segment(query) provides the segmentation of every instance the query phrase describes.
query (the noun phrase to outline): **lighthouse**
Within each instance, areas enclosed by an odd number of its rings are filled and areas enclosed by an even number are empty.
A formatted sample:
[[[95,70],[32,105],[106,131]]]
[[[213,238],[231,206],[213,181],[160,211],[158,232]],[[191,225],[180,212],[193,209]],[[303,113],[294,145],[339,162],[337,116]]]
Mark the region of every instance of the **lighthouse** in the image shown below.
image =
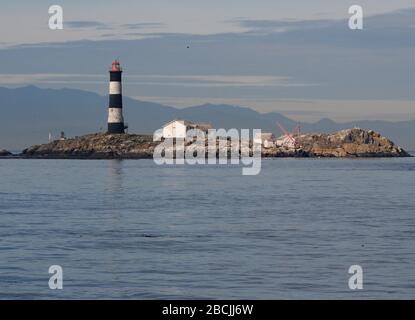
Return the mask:
[[[122,73],[122,69],[118,60],[114,60],[112,64],[110,71],[109,100],[108,129],[108,133],[115,134],[121,134],[125,133],[125,128],[122,110]]]

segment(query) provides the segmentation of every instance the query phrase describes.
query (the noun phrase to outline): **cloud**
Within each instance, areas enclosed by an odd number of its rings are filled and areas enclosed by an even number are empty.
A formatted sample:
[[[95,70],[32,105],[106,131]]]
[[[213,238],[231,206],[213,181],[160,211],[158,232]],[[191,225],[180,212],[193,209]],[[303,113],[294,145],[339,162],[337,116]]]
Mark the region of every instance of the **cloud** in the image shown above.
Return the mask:
[[[200,87],[218,87],[222,88],[227,87],[291,87],[312,86],[317,84],[297,83],[288,77],[270,76],[256,75],[244,76],[222,75],[178,75],[174,76],[170,75],[149,75],[145,76],[131,76],[131,78],[136,78],[136,83],[139,84],[164,85],[175,86]]]
[[[142,39],[152,35],[148,32],[145,32],[149,29],[155,29],[160,28],[164,26],[164,24],[156,22],[131,23],[127,24],[109,24],[98,21],[94,21],[81,20],[77,21],[68,21],[64,23],[65,28],[83,30],[89,30],[98,31],[98,35],[95,36],[98,37],[94,40],[103,39],[127,39],[133,37],[138,39]],[[128,32],[129,31],[143,31],[139,33]],[[102,34],[100,31],[108,31]]]
[[[312,29],[329,27],[334,24],[338,23],[338,21],[330,20],[270,20],[255,20],[243,18],[239,18],[226,21],[228,23],[234,24],[251,32],[284,32],[296,30]]]
[[[63,26],[75,29],[88,29],[107,30],[112,28],[108,25],[102,22],[96,21],[91,21],[82,20],[77,21],[65,21]]]
[[[52,74],[44,73],[39,73],[35,74],[1,74],[0,81],[0,86],[9,86],[28,85],[55,84],[60,84],[64,85],[74,83],[78,84],[82,84],[93,83],[98,84],[105,83],[106,79],[105,75],[93,74],[62,74],[56,73]]]
[[[346,29],[348,18],[337,20],[324,19],[308,20],[283,19],[275,20],[260,20],[250,19],[242,17],[238,17],[230,20],[225,21],[225,23],[233,24],[245,29],[248,29],[248,32],[262,32],[273,33],[295,31],[301,30],[304,31],[316,29]],[[400,29],[404,30],[413,29],[414,25],[415,11],[415,7],[411,8],[403,9],[387,13],[364,17],[364,26],[370,30],[389,29]]]
[[[379,15],[372,16],[365,19],[367,23],[371,28],[382,29],[388,29],[392,28],[399,29],[399,28],[404,29],[410,29],[414,25],[415,13],[415,7],[411,7],[413,8],[404,9]]]
[[[294,87],[309,86],[313,84],[297,83],[291,79],[286,77],[270,76],[242,76],[220,75],[130,75],[125,76],[126,84],[131,85],[171,86],[192,87],[203,87],[207,88],[220,87]],[[106,75],[102,74],[62,74],[56,73],[52,74],[39,73],[35,74],[0,74],[0,85],[9,86],[31,84],[101,84],[106,82]]]
[[[113,38],[119,36],[118,34],[114,33],[103,33],[105,34],[101,34],[100,37],[101,38]]]
[[[154,22],[143,22],[141,23],[133,23],[125,24],[121,25],[121,27],[132,30],[142,29],[149,28],[160,28],[166,25],[162,24],[164,23]]]

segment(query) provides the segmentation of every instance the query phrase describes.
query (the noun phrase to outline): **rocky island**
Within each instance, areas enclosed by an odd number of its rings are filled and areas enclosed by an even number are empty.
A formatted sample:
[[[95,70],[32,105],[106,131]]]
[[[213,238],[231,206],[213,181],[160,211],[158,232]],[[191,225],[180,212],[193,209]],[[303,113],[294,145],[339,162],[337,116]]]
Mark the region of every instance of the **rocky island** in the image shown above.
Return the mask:
[[[267,157],[388,157],[407,157],[411,155],[388,139],[373,131],[354,128],[330,134],[302,134],[297,137],[298,145],[294,148],[279,147],[274,145],[267,148],[262,147],[262,156]],[[22,151],[19,157],[24,158],[73,159],[147,159],[152,158],[154,149],[161,142],[153,142],[153,136],[149,135],[97,133],[63,140],[57,140],[46,144],[33,146]]]

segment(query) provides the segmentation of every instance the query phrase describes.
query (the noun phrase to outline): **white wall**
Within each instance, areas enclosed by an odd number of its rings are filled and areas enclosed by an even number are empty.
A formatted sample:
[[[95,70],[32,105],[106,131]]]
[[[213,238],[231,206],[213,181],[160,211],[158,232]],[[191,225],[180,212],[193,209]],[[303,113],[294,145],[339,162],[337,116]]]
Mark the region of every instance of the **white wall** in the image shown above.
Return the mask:
[[[163,128],[163,137],[166,138],[185,138],[186,136],[186,127],[183,122],[178,121],[174,121]]]

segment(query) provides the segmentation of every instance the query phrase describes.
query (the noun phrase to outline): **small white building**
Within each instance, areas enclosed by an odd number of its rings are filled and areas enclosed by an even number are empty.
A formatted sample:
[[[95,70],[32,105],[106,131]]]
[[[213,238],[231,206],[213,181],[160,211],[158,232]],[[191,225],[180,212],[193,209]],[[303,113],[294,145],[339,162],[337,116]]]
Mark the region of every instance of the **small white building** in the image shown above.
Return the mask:
[[[198,129],[203,131],[207,133],[209,129],[213,129],[211,125],[206,123],[195,123],[185,120],[173,120],[163,125],[162,130],[163,138],[186,138],[186,134],[188,130],[193,129]]]
[[[275,136],[271,133],[260,133],[262,134],[257,133],[254,137],[254,143],[261,144],[265,148],[270,148],[274,146],[274,144]]]

